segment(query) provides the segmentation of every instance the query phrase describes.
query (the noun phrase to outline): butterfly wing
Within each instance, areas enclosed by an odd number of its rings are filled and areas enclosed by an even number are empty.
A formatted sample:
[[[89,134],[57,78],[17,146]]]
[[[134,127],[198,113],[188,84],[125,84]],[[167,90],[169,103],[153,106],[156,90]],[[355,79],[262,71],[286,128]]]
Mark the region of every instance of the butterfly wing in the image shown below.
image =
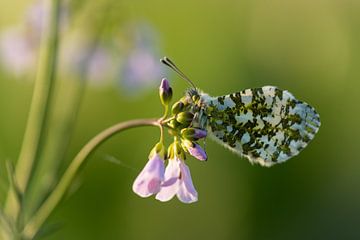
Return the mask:
[[[270,166],[274,164],[283,162],[296,155],[313,139],[320,126],[320,119],[315,109],[306,103],[298,100],[288,91],[284,91],[272,86],[266,86],[261,88],[247,89],[243,91],[224,96],[216,97],[205,97],[203,100],[206,107],[206,113],[208,117],[208,128],[210,133],[216,141],[238,154],[245,156],[253,163],[258,163],[264,166]]]

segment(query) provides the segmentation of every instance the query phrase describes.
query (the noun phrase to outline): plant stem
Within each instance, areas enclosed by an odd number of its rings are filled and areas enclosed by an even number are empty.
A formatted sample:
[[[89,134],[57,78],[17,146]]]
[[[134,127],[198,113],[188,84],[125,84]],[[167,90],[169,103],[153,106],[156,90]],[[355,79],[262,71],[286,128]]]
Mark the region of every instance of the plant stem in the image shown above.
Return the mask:
[[[141,119],[137,120],[132,120],[125,122],[120,123],[113,126],[103,131],[90,140],[80,151],[74,158],[65,172],[57,185],[49,196],[30,220],[25,226],[23,233],[23,237],[26,239],[32,239],[36,234],[39,230],[42,225],[58,204],[61,200],[81,167],[86,163],[88,156],[104,142],[108,139],[115,134],[123,131],[127,129],[143,126],[153,126],[162,127],[160,122],[156,119]]]
[[[40,55],[40,60],[31,103],[28,119],[21,149],[15,172],[15,177],[21,194],[25,194],[29,179],[32,173],[34,164],[38,156],[47,120],[50,100],[53,88],[53,84],[55,77],[55,71],[57,62],[59,15],[59,4],[60,0],[47,1],[50,5],[50,16],[49,23],[43,34],[44,47],[41,48]],[[9,190],[5,208],[5,214],[15,222],[18,222],[18,216],[20,211],[21,205],[16,199],[16,195],[13,190]]]

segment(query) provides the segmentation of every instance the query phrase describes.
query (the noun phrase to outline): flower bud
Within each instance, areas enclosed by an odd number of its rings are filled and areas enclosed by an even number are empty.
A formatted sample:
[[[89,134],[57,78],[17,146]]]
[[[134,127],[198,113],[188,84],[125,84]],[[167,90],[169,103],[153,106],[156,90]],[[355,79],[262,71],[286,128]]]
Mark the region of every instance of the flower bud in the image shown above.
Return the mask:
[[[189,140],[196,141],[207,136],[207,131],[203,129],[197,128],[185,128],[181,130],[181,135],[185,138]]]
[[[177,114],[176,119],[179,123],[181,123],[185,125],[189,125],[192,121],[193,120],[194,114],[190,112],[179,112],[181,113]]]
[[[175,129],[181,125],[182,124],[178,122],[174,119],[172,120],[168,123],[168,126],[174,129]]]
[[[175,103],[172,107],[172,112],[173,114],[177,114],[183,110],[185,106],[183,102],[179,101]]]
[[[185,139],[185,140],[182,141],[183,148],[185,148],[188,153],[199,160],[204,161],[208,160],[207,159],[207,156],[205,151],[197,144],[191,141]]]
[[[168,105],[172,98],[172,88],[171,88],[167,79],[163,78],[160,85],[159,90],[160,99],[163,105]]]

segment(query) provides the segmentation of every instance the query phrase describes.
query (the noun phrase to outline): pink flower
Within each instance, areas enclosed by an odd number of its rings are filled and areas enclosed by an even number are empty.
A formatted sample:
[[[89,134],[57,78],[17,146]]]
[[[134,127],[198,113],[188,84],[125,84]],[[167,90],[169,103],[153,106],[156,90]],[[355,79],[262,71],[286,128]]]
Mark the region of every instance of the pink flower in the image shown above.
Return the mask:
[[[164,179],[164,174],[165,170],[164,161],[158,153],[154,153],[150,155],[149,160],[143,169],[135,180],[133,184],[133,191],[137,194],[142,197],[148,197],[159,192],[161,187],[161,183]]]
[[[190,203],[198,201],[198,195],[193,185],[189,168],[184,162],[177,157],[173,158],[175,159],[170,159],[165,171],[165,179],[162,185],[159,194],[158,192],[155,198],[163,202],[168,201],[173,198],[176,194],[179,200],[184,203]]]

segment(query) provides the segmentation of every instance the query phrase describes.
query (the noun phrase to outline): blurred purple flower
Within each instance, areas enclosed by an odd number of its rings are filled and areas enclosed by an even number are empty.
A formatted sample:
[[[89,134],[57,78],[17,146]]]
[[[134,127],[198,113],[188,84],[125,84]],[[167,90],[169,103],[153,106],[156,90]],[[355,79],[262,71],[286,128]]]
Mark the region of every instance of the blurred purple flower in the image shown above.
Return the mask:
[[[127,24],[125,28],[121,28],[119,34],[125,43],[120,43],[119,47],[114,46],[114,39],[107,39],[107,43],[101,42],[94,43],[94,36],[86,32],[78,31],[68,31],[62,37],[60,48],[59,72],[66,75],[70,75],[74,74],[76,78],[84,78],[93,84],[102,85],[112,83],[119,78],[119,72],[120,70],[121,85],[125,88],[125,92],[132,94],[141,92],[141,91],[158,83],[161,75],[158,50],[158,39],[154,29],[147,24],[140,24],[134,23]],[[34,72],[36,65],[41,42],[41,36],[47,22],[49,15],[44,3],[51,0],[38,0],[28,9],[25,15],[23,24],[0,33],[0,62],[6,70],[17,75],[23,75]],[[69,15],[69,10],[66,1],[61,8],[60,17],[60,28],[61,32],[67,30]]]
[[[29,72],[35,67],[37,52],[37,46],[35,49],[32,45],[23,35],[20,30],[16,28],[3,32],[0,36],[0,62],[8,71],[12,72],[17,75],[22,75]]]
[[[126,37],[131,39],[129,40],[136,43],[128,49],[124,59],[121,75],[121,85],[125,87],[126,90],[129,90],[133,93],[140,91],[158,84],[158,81],[161,77],[161,67],[159,63],[159,56],[158,51],[159,43],[155,30],[146,24],[134,24],[130,30],[130,34]]]
[[[98,86],[108,84],[114,79],[115,73],[115,60],[110,49],[103,45],[91,43],[89,37],[83,36],[86,35],[77,33],[75,34],[69,35],[64,40],[63,49],[62,47],[60,66],[62,72],[66,74],[74,74],[81,78],[85,78],[90,84]]]
[[[24,24],[19,26],[11,27],[0,34],[0,61],[9,72],[12,72],[16,75],[22,75],[33,71],[36,64],[38,54],[40,47],[40,41],[42,33],[49,16],[48,12],[44,9],[44,2],[50,0],[39,0],[29,7],[25,15]],[[61,30],[65,30],[67,20],[68,10],[65,5],[61,7],[60,20],[60,26]]]

